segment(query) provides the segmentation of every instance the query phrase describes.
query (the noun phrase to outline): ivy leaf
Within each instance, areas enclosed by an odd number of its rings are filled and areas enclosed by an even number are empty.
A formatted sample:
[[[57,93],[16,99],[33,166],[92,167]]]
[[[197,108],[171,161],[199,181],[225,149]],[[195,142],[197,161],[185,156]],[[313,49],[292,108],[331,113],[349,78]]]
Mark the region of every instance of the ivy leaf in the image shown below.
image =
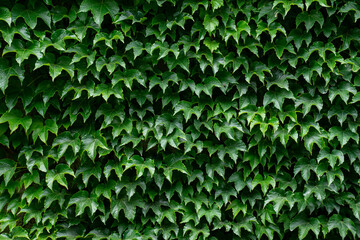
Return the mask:
[[[339,141],[342,147],[351,139],[352,139],[357,143],[359,143],[359,136],[355,133],[351,131],[348,129],[344,130],[340,127],[336,126],[332,127],[331,127],[329,131],[329,141],[330,141],[336,137]]]
[[[95,165],[91,164],[86,164],[77,169],[75,176],[77,177],[82,174],[82,178],[84,185],[85,183],[85,187],[87,187],[90,177],[93,176],[100,182],[102,173],[102,170],[99,162],[96,162]]]
[[[321,97],[322,96],[317,95],[314,97],[307,93],[303,94],[295,100],[295,106],[296,108],[302,105],[303,113],[305,117],[308,113],[309,113],[312,106],[314,106],[318,109],[319,113],[322,109],[323,107],[323,101]]]
[[[58,156],[61,157],[64,155],[69,146],[73,149],[74,155],[76,155],[80,150],[81,142],[79,138],[79,134],[77,133],[73,134],[67,131],[66,131],[57,136],[54,140],[53,145],[52,143],[52,148],[58,146]]]
[[[20,126],[18,125],[20,125],[24,127],[25,131],[28,131],[32,123],[32,120],[30,116],[23,116],[23,114],[20,110],[14,109],[9,112],[7,112],[1,115],[0,119],[0,123],[4,123],[7,122],[12,133],[13,132]]]
[[[142,43],[138,41],[133,41],[128,44],[127,45],[125,49],[125,51],[127,51],[131,49],[133,49],[134,56],[134,60],[139,56],[140,56],[144,48],[143,47],[143,43]]]
[[[278,214],[283,207],[285,203],[289,202],[290,196],[289,197],[289,192],[286,192],[282,190],[278,189],[274,189],[268,193],[265,200],[264,205],[265,206],[271,202],[273,202],[275,213]]]
[[[132,167],[135,167],[136,171],[136,180],[141,177],[144,173],[145,169],[149,169],[147,170],[151,173],[150,174],[152,178],[155,172],[155,168],[154,161],[151,159],[146,159],[146,160],[141,157],[137,155],[134,155],[126,162],[124,171]]]
[[[89,194],[87,191],[83,190],[78,192],[73,195],[72,196],[70,199],[67,207],[69,207],[74,204],[76,205],[76,211],[75,209],[76,215],[77,216],[83,214],[87,206],[90,210],[92,216],[96,211],[98,209],[98,205],[96,197],[92,195],[89,198]]]
[[[23,68],[16,64],[12,64],[10,65],[7,59],[3,58],[0,58],[0,89],[1,89],[3,93],[8,86],[8,84],[10,77],[15,76],[19,78],[22,83],[24,79],[24,74],[25,70]]]
[[[51,132],[56,135],[57,135],[58,131],[58,127],[55,121],[51,119],[47,119],[45,120],[45,124],[43,124],[42,120],[37,120],[37,121],[34,119],[31,126],[30,131],[31,132],[32,132],[33,141],[35,142],[38,137],[39,137],[42,142],[46,143],[48,138],[48,133]]]
[[[210,34],[214,31],[215,31],[218,26],[219,26],[219,22],[216,17],[213,17],[207,14],[206,13],[203,24],[205,28]]]
[[[115,16],[119,11],[119,7],[115,0],[104,0],[100,1],[96,0],[83,0],[80,6],[79,12],[86,12],[91,11],[94,17],[94,20],[96,24],[101,25],[102,21],[103,21],[104,15],[109,14],[113,19]]]
[[[213,52],[218,49],[219,45],[219,43],[215,41],[213,41],[208,37],[204,40],[204,44],[209,48],[211,52]]]
[[[305,1],[306,9],[308,10],[311,4],[315,2],[318,2],[319,5],[323,7],[331,7],[327,4],[327,0],[307,0]]]
[[[290,231],[292,231],[296,229],[297,228],[299,228],[299,239],[304,239],[308,234],[310,230],[314,233],[315,233],[316,237],[318,238],[320,232],[321,224],[318,218],[307,218],[303,215],[297,215],[292,221],[291,219],[290,227]]]
[[[335,98],[335,97],[339,95],[344,102],[347,103],[349,99],[350,95],[350,93],[354,94],[358,93],[357,92],[356,88],[350,83],[348,82],[341,82],[335,87],[331,87],[329,91],[329,99],[331,102],[332,103]]]
[[[107,145],[106,139],[103,137],[99,131],[95,131],[97,132],[87,134],[81,137],[81,141],[83,146],[84,146],[84,151],[86,151],[90,158],[93,160],[95,159],[97,152],[97,148],[99,147],[103,149],[108,150],[109,149]]]
[[[354,238],[358,230],[356,230],[354,222],[350,219],[345,217],[343,218],[341,215],[337,214],[333,214],[329,219],[328,225],[329,231],[333,230],[333,229],[337,228],[343,240],[346,236],[348,231],[350,231],[352,234]]]
[[[322,27],[324,23],[324,18],[321,12],[314,9],[309,12],[304,11],[297,15],[296,18],[296,27],[298,28],[299,25],[304,22],[307,32],[313,27],[316,22]]]
[[[74,177],[75,177],[73,170],[67,165],[65,164],[57,164],[55,168],[47,172],[46,177],[46,182],[48,187],[52,190],[53,184],[55,181],[59,183],[61,185],[67,188],[68,190],[68,184],[65,175],[70,175]]]
[[[275,0],[273,3],[273,7],[274,9],[277,5],[282,4],[283,7],[285,11],[285,17],[289,11],[290,10],[292,6],[298,6],[302,11],[304,7],[303,1],[299,0],[293,0],[295,1],[287,0]]]
[[[66,56],[62,56],[56,59],[54,54],[50,53],[47,53],[44,57],[40,59],[35,63],[35,67],[34,70],[39,68],[43,66],[49,66],[49,73],[53,81],[56,77],[60,75],[63,70],[65,70],[70,76],[72,79],[74,76],[74,67],[71,63],[71,59],[70,58]]]
[[[94,51],[90,50],[86,44],[76,44],[76,45],[68,49],[67,48],[67,52],[71,52],[75,53],[70,64],[72,64],[78,62],[83,58],[86,58],[87,62],[87,67],[88,67],[94,63],[96,54],[96,50]]]
[[[9,182],[15,173],[17,163],[12,160],[7,158],[3,158],[5,159],[0,159],[0,176],[3,176],[4,178],[5,186],[8,185]]]
[[[311,129],[308,134],[304,137],[304,141],[305,147],[310,153],[312,153],[313,145],[315,144],[321,149],[325,147],[326,147],[326,142],[327,136],[325,132],[324,131],[320,131],[320,134],[319,132],[312,129]]]
[[[293,41],[294,41],[295,46],[299,51],[301,47],[303,42],[305,42],[308,47],[311,43],[312,37],[311,33],[307,32],[302,32],[300,29],[296,28],[291,31],[287,39],[288,42]]]
[[[281,111],[282,110],[282,106],[285,100],[288,99],[295,99],[295,98],[292,92],[282,88],[278,89],[275,89],[277,90],[272,89],[265,93],[263,100],[263,103],[264,107],[265,107],[271,103],[273,103],[275,107]]]
[[[37,19],[40,18],[47,24],[50,29],[51,27],[51,16],[49,11],[43,4],[37,5],[37,6],[33,8],[29,7],[26,8],[24,5],[20,4],[16,4],[12,9],[11,11],[12,15],[12,21],[14,22],[18,19],[16,18],[22,17],[30,28],[33,29],[36,27],[37,23]]]
[[[334,148],[330,154],[329,150],[321,149],[318,156],[317,161],[319,162],[324,159],[328,159],[329,162],[331,167],[334,168],[336,163],[337,163],[337,160],[339,160],[339,165],[343,164],[344,162],[344,156],[343,152],[339,150],[335,150]]]
[[[360,9],[356,2],[348,1],[350,2],[346,2],[339,10],[340,13],[347,13],[351,11],[354,11],[355,23],[360,17]]]
[[[238,215],[240,211],[243,213],[243,216],[246,216],[247,210],[247,205],[243,203],[240,202],[240,200],[236,199],[230,203],[226,209],[226,210],[230,210],[231,208],[233,215],[233,219],[235,219],[237,215]]]
[[[295,177],[300,171],[303,179],[304,179],[307,183],[310,177],[311,171],[312,170],[315,174],[315,172],[317,165],[316,161],[314,159],[300,158],[297,162],[294,167],[294,173]]]
[[[38,41],[34,42],[26,42],[26,46],[21,40],[15,39],[10,46],[7,46],[4,48],[3,55],[10,52],[15,52],[16,54],[16,61],[17,61],[19,65],[25,60],[28,59],[31,54],[36,56],[39,60],[43,55],[40,50],[40,45]]]
[[[163,168],[165,177],[171,182],[173,171],[176,170],[183,173],[187,175],[191,175],[190,174],[187,169],[183,162],[183,161],[191,159],[190,157],[180,155],[173,154],[169,155],[168,155],[165,160],[166,162],[158,168]]]
[[[10,45],[11,45],[15,34],[19,34],[22,38],[29,41],[31,40],[30,35],[30,33],[28,29],[24,23],[20,23],[15,26],[11,26],[11,27],[2,22],[0,22],[0,27],[2,35],[5,41],[6,42]]]
[[[203,207],[199,210],[198,215],[198,216],[200,220],[202,216],[205,216],[206,219],[209,224],[211,224],[214,218],[217,217],[220,221],[221,219],[221,214],[222,216],[220,209],[214,204],[213,206],[208,209],[207,209],[204,207]]]
[[[339,120],[341,127],[346,120],[347,120],[347,116],[349,115],[353,117],[354,121],[355,121],[358,115],[358,113],[354,107],[348,105],[343,108],[342,109],[339,105],[335,105],[329,110],[327,115],[329,119],[334,116],[337,116],[338,122]]]
[[[270,185],[274,188],[275,188],[276,183],[274,179],[270,176],[268,176],[265,178],[263,178],[263,176],[259,174],[258,174],[253,178],[252,183],[252,191],[257,185],[261,185],[261,189],[264,194],[266,194],[268,190]]]
[[[215,10],[223,6],[224,5],[224,1],[222,0],[211,0],[211,4],[214,11]]]
[[[5,7],[0,7],[0,20],[2,20],[6,22],[10,27],[11,25],[12,20],[11,17],[11,13],[9,9]]]
[[[115,219],[119,219],[119,214],[121,210],[123,210],[126,218],[130,221],[133,221],[135,217],[137,207],[142,208],[146,207],[144,201],[139,197],[141,196],[136,195],[130,200],[125,196],[122,198],[115,198],[113,195],[110,205],[110,210],[112,215]]]

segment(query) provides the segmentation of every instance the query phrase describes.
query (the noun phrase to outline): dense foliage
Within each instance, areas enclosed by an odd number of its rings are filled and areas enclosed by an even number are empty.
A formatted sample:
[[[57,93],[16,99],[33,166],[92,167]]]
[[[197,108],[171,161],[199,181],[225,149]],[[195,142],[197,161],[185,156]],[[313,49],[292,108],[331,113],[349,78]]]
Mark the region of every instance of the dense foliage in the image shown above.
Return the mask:
[[[360,238],[360,149],[359,145],[360,57],[360,6],[357,1],[321,0],[233,0],[66,0],[44,0],[12,1],[0,2],[0,233],[0,239],[267,239]]]

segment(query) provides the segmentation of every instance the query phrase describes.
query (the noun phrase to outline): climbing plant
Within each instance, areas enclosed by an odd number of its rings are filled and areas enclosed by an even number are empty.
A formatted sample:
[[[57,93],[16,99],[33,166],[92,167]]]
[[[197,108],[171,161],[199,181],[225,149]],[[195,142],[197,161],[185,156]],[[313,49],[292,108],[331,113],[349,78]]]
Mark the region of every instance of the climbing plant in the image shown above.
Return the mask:
[[[360,147],[359,143],[360,59],[360,5],[358,1],[332,0],[137,0],[38,0],[20,1],[0,1],[0,239],[302,239],[360,239]]]

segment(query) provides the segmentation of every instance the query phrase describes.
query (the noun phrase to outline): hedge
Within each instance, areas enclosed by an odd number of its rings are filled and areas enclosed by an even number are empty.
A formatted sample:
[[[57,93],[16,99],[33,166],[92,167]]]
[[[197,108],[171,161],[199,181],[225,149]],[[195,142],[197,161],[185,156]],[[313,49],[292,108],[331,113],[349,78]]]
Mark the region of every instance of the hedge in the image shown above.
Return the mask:
[[[0,3],[0,238],[5,239],[298,239],[360,239],[360,148],[359,144],[360,58],[360,5],[358,1],[332,0],[126,0],[8,0]]]

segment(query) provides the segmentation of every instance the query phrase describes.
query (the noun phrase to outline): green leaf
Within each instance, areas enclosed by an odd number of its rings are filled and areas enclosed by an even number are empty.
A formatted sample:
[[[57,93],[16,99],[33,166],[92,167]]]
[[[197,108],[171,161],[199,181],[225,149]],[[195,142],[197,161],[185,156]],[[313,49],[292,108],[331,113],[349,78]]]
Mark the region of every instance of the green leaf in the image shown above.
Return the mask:
[[[76,178],[77,177],[82,174],[82,178],[84,185],[85,183],[85,187],[87,187],[90,177],[92,176],[96,177],[100,183],[102,172],[99,161],[98,163],[97,161],[95,165],[91,164],[87,164],[83,165],[79,168],[77,170],[75,174]]]
[[[125,164],[125,168],[124,171],[125,171],[130,168],[135,167],[136,171],[136,180],[141,177],[144,173],[145,169],[148,169],[149,172],[150,174],[152,178],[155,172],[155,168],[154,161],[151,159],[146,159],[146,160],[141,157],[137,155],[133,155]]]
[[[305,1],[306,9],[308,10],[311,4],[315,2],[318,2],[319,5],[323,7],[331,7],[327,4],[327,0],[307,0]]]
[[[258,174],[253,178],[252,182],[251,187],[252,185],[252,191],[257,185],[261,185],[261,189],[264,194],[266,194],[268,190],[270,185],[274,188],[275,188],[276,183],[274,179],[270,176],[268,176],[265,178],[263,178],[263,176],[259,174]]]
[[[290,10],[292,6],[296,6],[303,10],[304,6],[303,1],[299,0],[275,0],[273,3],[273,7],[274,9],[277,5],[282,4],[282,6],[285,10],[285,17],[289,11]]]
[[[226,210],[230,210],[231,208],[233,215],[233,219],[235,219],[237,215],[238,215],[240,211],[243,213],[243,216],[246,216],[247,212],[247,205],[243,203],[240,202],[240,200],[236,199],[230,203],[226,209]]]
[[[74,67],[71,63],[71,59],[70,58],[66,56],[62,56],[56,59],[54,54],[50,53],[47,53],[44,57],[40,59],[35,63],[35,67],[34,70],[39,68],[43,66],[49,66],[49,73],[53,81],[56,77],[60,75],[63,70],[65,70],[70,76],[72,79],[74,76]]]
[[[316,237],[318,238],[320,231],[321,226],[320,222],[318,218],[306,218],[306,216],[302,215],[297,215],[292,221],[291,219],[290,227],[290,231],[292,231],[296,229],[297,227],[299,230],[299,236],[298,234],[299,239],[304,239],[308,234],[310,230],[314,233],[315,233]]]
[[[295,177],[300,171],[303,179],[307,182],[309,179],[311,174],[310,170],[312,170],[314,173],[317,166],[317,165],[314,159],[310,159],[302,158],[298,160],[294,167],[294,173]]]
[[[349,1],[345,3],[339,10],[340,13],[348,13],[352,11],[354,11],[355,23],[360,17],[360,9],[357,3],[355,2]]]
[[[67,207],[69,207],[74,204],[76,205],[76,211],[75,209],[76,215],[77,216],[78,216],[84,213],[86,208],[87,207],[88,207],[91,213],[91,215],[95,215],[94,214],[98,208],[98,205],[96,197],[92,195],[89,198],[89,194],[87,191],[83,190],[78,192],[73,195],[72,196],[70,199]]]
[[[334,149],[330,154],[329,150],[321,149],[318,156],[317,161],[319,162],[324,159],[328,159],[329,162],[331,167],[334,168],[337,162],[338,159],[339,161],[339,165],[343,164],[344,162],[344,154],[340,150],[336,150]]]
[[[30,28],[33,29],[36,27],[37,23],[37,19],[40,18],[46,23],[49,28],[51,28],[51,16],[49,10],[42,4],[38,5],[34,8],[30,7],[25,7],[25,6],[21,4],[17,4],[12,8],[11,12],[12,16],[12,21],[14,22],[20,17],[22,17]]]
[[[55,121],[51,119],[49,119],[45,120],[45,124],[40,120],[37,119],[36,122],[34,119],[30,128],[30,132],[32,132],[32,136],[34,143],[38,137],[39,137],[42,142],[46,143],[48,138],[48,133],[50,132],[56,135],[57,135],[58,131],[58,127]]]
[[[121,210],[123,210],[126,218],[130,221],[133,221],[135,217],[136,213],[136,209],[137,207],[141,208],[145,208],[145,204],[143,200],[137,195],[130,200],[125,196],[122,198],[116,198],[113,196],[110,206],[110,210],[112,215],[115,219],[119,219],[119,214]]]
[[[7,185],[15,173],[17,163],[12,160],[7,158],[3,158],[5,159],[0,159],[0,176],[4,176],[5,187]]]
[[[204,40],[204,44],[209,48],[211,52],[213,52],[218,49],[219,45],[219,43],[215,41],[213,41],[208,37]]]
[[[29,29],[27,27],[24,23],[19,23],[15,26],[11,26],[11,27],[2,22],[0,22],[0,27],[3,39],[10,45],[11,45],[15,34],[19,34],[22,38],[29,41],[31,40],[30,35]]]
[[[203,24],[205,28],[210,34],[214,31],[215,31],[218,26],[219,26],[219,22],[216,17],[211,16],[207,14],[206,14],[204,19]]]
[[[11,25],[12,20],[11,17],[11,13],[9,9],[5,7],[0,7],[0,20],[2,20],[6,22],[10,27]]]
[[[32,123],[32,121],[31,117],[27,116],[23,116],[23,114],[20,110],[14,109],[9,112],[5,112],[5,113],[1,115],[0,119],[0,123],[4,123],[7,122],[12,133],[13,132],[19,127],[20,124],[26,130],[24,131],[28,131]]]
[[[79,138],[79,134],[77,133],[73,134],[67,131],[66,131],[57,136],[54,140],[52,147],[53,148],[57,146],[58,146],[57,152],[58,150],[58,156],[61,157],[64,155],[69,146],[73,149],[73,152],[75,156],[80,150],[81,142]]]
[[[333,229],[337,228],[343,240],[347,236],[347,232],[350,231],[354,237],[357,232],[354,222],[350,219],[346,217],[343,218],[342,216],[338,214],[333,214],[329,219],[328,225],[329,231],[333,230]]]
[[[68,190],[68,184],[65,175],[70,175],[74,177],[75,177],[73,170],[67,165],[65,164],[57,164],[55,168],[47,172],[46,177],[46,182],[48,187],[52,190],[53,184],[55,181],[59,183],[61,185],[67,188]]]
[[[224,5],[224,1],[222,0],[211,0],[211,4],[214,11],[215,10],[223,6]]]
[[[7,46],[4,48],[3,55],[7,54],[5,53],[15,52],[16,54],[16,60],[20,66],[24,60],[25,60],[29,58],[30,55],[35,55],[39,60],[43,55],[40,50],[40,45],[38,41],[34,42],[26,42],[26,46],[21,40],[15,39],[10,46]]]
[[[289,204],[290,198],[289,193],[279,189],[274,189],[268,193],[265,200],[264,205],[265,206],[271,202],[273,202],[275,213],[278,215],[280,211],[283,207],[286,202],[288,202]]]
[[[297,27],[302,23],[303,23],[304,21],[307,32],[312,28],[316,22],[322,27],[324,23],[324,18],[321,12],[314,9],[309,12],[304,11],[297,15],[296,18],[296,27]]]
[[[0,58],[0,90],[1,88],[2,92],[5,92],[5,90],[8,86],[9,81],[10,77],[15,76],[19,78],[21,83],[24,79],[24,74],[25,70],[23,68],[16,64],[9,64],[8,60],[7,60],[4,58]]]
[[[119,7],[115,0],[104,0],[100,1],[96,0],[83,0],[80,6],[79,12],[86,12],[91,11],[93,15],[95,23],[99,25],[101,25],[102,21],[103,21],[104,15],[109,14],[113,19],[115,16],[119,11]]]
[[[165,163],[158,168],[164,168],[164,174],[167,179],[171,182],[172,182],[172,175],[174,170],[176,170],[183,173],[187,175],[191,175],[190,174],[187,169],[183,162],[183,161],[188,160],[193,158],[177,154],[166,155]]]
[[[312,96],[310,94],[306,93],[304,94],[303,94],[295,100],[295,106],[296,108],[302,105],[303,113],[305,117],[310,111],[312,106],[314,106],[318,109],[319,113],[322,109],[323,107],[323,101],[320,95]]]
[[[97,152],[97,148],[101,148],[107,150],[109,149],[107,145],[106,139],[103,137],[99,131],[95,131],[95,132],[87,134],[81,137],[81,141],[84,148],[84,151],[86,151],[89,157],[93,160],[95,159]]]
[[[335,87],[331,87],[329,91],[329,99],[331,102],[332,103],[335,98],[335,97],[339,95],[342,100],[347,104],[348,101],[350,96],[350,93],[354,94],[358,93],[357,92],[356,88],[350,83],[348,82],[341,82]]]
[[[128,50],[133,49],[134,57],[134,61],[138,56],[142,55],[141,54],[144,49],[143,47],[143,43],[142,43],[138,41],[133,41],[128,44],[127,45],[125,49],[125,51],[130,51]]]
[[[273,103],[275,107],[281,111],[282,110],[282,106],[285,100],[288,99],[295,99],[295,98],[292,92],[281,88],[282,89],[277,88],[276,90],[272,89],[265,93],[265,95],[263,99],[263,103],[264,107],[268,106],[271,103]]]
[[[352,139],[357,143],[359,143],[359,136],[355,133],[351,131],[348,129],[344,130],[340,127],[336,126],[332,127],[331,127],[329,131],[329,141],[333,140],[336,137],[339,141],[342,147],[347,143],[348,143],[350,139]]]

